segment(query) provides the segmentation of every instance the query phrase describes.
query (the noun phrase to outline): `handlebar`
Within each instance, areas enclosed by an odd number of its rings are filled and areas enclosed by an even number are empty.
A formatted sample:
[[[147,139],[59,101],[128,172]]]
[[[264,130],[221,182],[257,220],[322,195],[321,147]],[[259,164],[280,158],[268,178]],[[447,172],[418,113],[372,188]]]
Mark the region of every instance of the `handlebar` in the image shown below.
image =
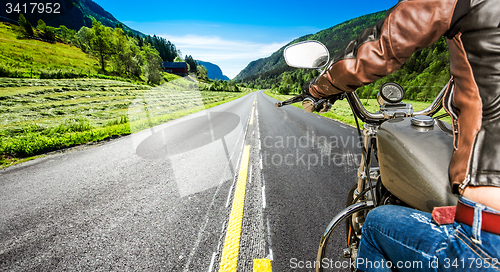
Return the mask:
[[[278,107],[280,107],[291,104],[303,101],[305,97],[305,95],[304,94],[300,94],[298,95],[293,97],[287,100],[281,102],[277,102],[275,105]]]
[[[351,92],[346,95],[347,100],[354,113],[359,118],[366,123],[379,124],[388,119],[382,112],[372,113],[366,110],[363,105],[358,96],[355,92]],[[431,104],[426,108],[420,111],[413,112],[411,116],[420,115],[426,115],[431,117],[439,111],[442,107],[442,101],[448,87],[448,84],[446,84],[439,93]],[[305,97],[304,94],[300,94],[285,101],[276,103],[276,107],[281,107],[285,105],[291,104],[302,101]]]
[[[419,111],[415,112],[414,115],[427,115],[432,117],[435,114],[441,109],[443,104],[442,103],[444,97],[447,89],[448,89],[448,82],[442,89],[431,104],[426,109]]]
[[[372,113],[366,110],[363,105],[359,98],[359,96],[354,92],[352,92],[347,94],[347,100],[352,109],[354,114],[364,122],[367,123],[381,123],[386,119],[383,113]]]
[[[384,114],[379,112],[375,113],[368,112],[364,107],[358,96],[355,92],[347,94],[347,99],[353,111],[363,122],[368,123],[381,123],[387,119]],[[449,84],[446,84],[439,93],[431,104],[426,108],[420,111],[413,112],[412,116],[421,115],[433,116],[435,114],[442,108],[442,102],[445,94]]]

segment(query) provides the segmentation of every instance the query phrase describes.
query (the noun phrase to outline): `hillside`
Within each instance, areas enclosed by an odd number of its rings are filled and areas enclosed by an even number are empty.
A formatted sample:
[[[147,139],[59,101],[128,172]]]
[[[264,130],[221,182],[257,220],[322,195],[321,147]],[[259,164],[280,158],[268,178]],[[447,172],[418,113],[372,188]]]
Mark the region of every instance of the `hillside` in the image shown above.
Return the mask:
[[[25,17],[33,26],[37,26],[37,22],[40,18],[45,21],[46,25],[56,27],[63,25],[70,29],[78,30],[83,26],[92,27],[92,18],[94,18],[105,26],[114,28],[118,24],[123,24],[125,30],[144,36],[141,32],[131,29],[122,23],[96,3],[91,0],[61,0],[61,6],[58,10],[60,14],[54,14],[24,13]],[[2,8],[0,11],[0,21],[11,23],[17,23],[20,14],[16,12],[7,13],[7,10]]]
[[[262,78],[266,79],[273,78],[286,71],[291,71],[292,69],[287,66],[283,56],[283,52],[286,46],[302,41],[309,40],[317,40],[326,45],[329,50],[331,55],[335,54],[345,47],[349,41],[353,39],[364,29],[374,24],[383,18],[385,14],[385,10],[377,13],[367,15],[352,19],[348,21],[321,31],[315,34],[306,35],[292,41],[278,50],[269,57],[253,61],[234,78],[235,81],[244,81],[252,80],[260,76]]]
[[[17,33],[11,28],[16,28],[12,25],[0,23],[0,38],[2,41],[2,46],[0,46],[0,77],[44,77],[40,74],[45,73],[69,72],[77,74],[96,74],[99,67],[97,59],[85,53],[79,48],[67,44],[57,43],[53,44],[31,39],[19,39]]]
[[[231,80],[226,76],[224,75],[221,69],[218,65],[208,62],[201,61],[197,60],[197,64],[200,65],[205,66],[207,69],[207,74],[210,80]]]
[[[318,40],[327,46],[332,57],[345,48],[347,44],[358,36],[360,32],[369,27],[374,25],[385,16],[385,11],[379,12],[355,18],[315,34],[303,36],[291,42],[274,53],[269,57],[253,61],[235,77],[235,81],[247,84],[247,86],[262,89],[273,89],[283,94],[294,93],[299,93],[304,83],[318,75],[318,71],[312,70],[291,68],[286,65],[283,55],[284,48],[291,44],[306,40]],[[441,38],[429,47],[415,53],[398,71],[371,84],[358,89],[358,94],[363,98],[375,97],[380,86],[387,81],[393,81],[399,83],[407,90],[406,95],[407,99],[426,101],[433,99],[450,78],[447,46],[445,40]]]

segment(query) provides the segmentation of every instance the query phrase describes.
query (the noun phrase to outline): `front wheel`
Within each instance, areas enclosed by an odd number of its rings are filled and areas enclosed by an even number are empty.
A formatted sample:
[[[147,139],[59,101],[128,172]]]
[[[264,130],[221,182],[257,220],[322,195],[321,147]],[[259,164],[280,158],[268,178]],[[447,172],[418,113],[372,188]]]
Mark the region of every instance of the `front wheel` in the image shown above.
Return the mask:
[[[322,260],[326,258],[326,251],[328,242],[334,230],[340,225],[343,220],[351,218],[357,213],[374,208],[374,204],[373,201],[361,201],[351,205],[346,208],[338,214],[332,220],[326,229],[322,236],[319,247],[318,252],[317,259],[317,263],[322,264]],[[317,272],[324,272],[323,268],[320,264],[316,269]]]

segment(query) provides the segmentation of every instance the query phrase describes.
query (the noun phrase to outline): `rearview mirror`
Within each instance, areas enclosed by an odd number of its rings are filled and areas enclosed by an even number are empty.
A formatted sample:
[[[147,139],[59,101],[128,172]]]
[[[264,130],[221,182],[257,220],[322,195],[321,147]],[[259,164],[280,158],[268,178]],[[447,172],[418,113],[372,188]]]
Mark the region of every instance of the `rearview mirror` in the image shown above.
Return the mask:
[[[285,48],[284,53],[285,60],[288,65],[293,67],[300,68],[315,69],[324,67],[328,63],[329,59],[329,52],[327,48],[321,43],[317,41],[305,41],[303,42],[297,43],[289,46]]]

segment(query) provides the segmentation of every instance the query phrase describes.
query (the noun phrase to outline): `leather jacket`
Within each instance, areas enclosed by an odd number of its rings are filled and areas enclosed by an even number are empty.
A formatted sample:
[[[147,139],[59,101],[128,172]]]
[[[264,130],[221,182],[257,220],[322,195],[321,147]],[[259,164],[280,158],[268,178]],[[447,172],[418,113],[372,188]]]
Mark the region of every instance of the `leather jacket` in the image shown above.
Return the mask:
[[[443,104],[446,110],[452,117],[455,132],[454,151],[449,168],[449,175],[453,193],[457,193],[467,186],[491,186],[500,187],[500,0],[403,0],[388,11],[384,19],[371,28],[364,30],[356,40],[352,41],[342,53],[336,56],[310,89],[310,94],[318,98],[325,97],[344,92],[351,92],[364,85],[368,84],[393,72],[402,66],[413,53],[430,45],[444,35],[448,44],[450,56],[450,72],[452,76]]]

